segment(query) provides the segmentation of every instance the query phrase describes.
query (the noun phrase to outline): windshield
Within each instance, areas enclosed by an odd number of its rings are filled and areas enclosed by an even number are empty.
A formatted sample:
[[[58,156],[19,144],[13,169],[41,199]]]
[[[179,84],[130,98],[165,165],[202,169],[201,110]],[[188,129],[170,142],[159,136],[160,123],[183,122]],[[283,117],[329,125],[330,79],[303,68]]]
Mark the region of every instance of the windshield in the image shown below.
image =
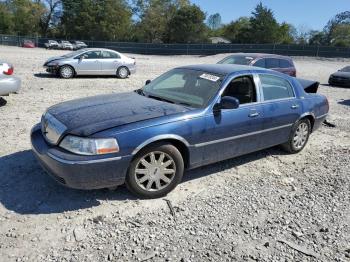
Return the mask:
[[[218,64],[228,64],[245,65],[249,65],[254,58],[252,57],[241,55],[235,55],[226,58],[218,62]]]
[[[350,66],[348,66],[343,68],[339,71],[344,72],[350,72]]]
[[[186,105],[197,108],[206,106],[210,100],[216,93],[219,89],[222,81],[222,77],[221,75],[200,71],[188,69],[174,69],[157,78],[143,88],[142,90],[145,95],[151,98],[162,100],[173,103]]]
[[[62,56],[62,57],[66,57],[67,58],[75,56],[80,54],[83,52],[80,50],[78,51],[74,51]]]

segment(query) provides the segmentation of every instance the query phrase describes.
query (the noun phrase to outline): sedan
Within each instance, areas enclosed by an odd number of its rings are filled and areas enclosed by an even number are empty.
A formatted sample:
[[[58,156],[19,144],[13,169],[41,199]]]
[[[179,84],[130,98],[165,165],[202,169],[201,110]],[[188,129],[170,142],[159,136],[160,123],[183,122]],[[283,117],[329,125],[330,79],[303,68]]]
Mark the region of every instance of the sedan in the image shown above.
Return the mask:
[[[228,64],[247,65],[265,68],[277,71],[292,76],[296,77],[296,69],[294,65],[293,61],[290,57],[272,54],[256,53],[236,53],[225,58],[218,62],[218,64]]]
[[[7,96],[12,93],[16,93],[20,88],[21,84],[21,80],[17,77],[13,76],[14,71],[14,67],[10,64],[3,61],[0,61],[0,96]]]
[[[136,71],[136,60],[113,50],[92,48],[90,49],[83,49],[73,52],[72,52],[60,57],[54,57],[47,60],[44,65],[47,72],[59,75],[62,78],[71,78],[77,75],[115,75],[120,78],[127,78],[130,74],[134,74]]]
[[[51,107],[43,114],[41,122],[34,126],[31,133],[31,141],[33,150],[40,163],[58,182],[69,187],[83,189],[111,188],[125,183],[129,190],[138,196],[145,198],[161,197],[173,190],[182,179],[185,170],[210,164],[281,144],[285,150],[291,153],[298,153],[305,147],[311,133],[315,131],[326,118],[329,108],[326,97],[315,93],[307,93],[308,85],[315,82],[299,80],[274,71],[244,66],[222,65],[193,65],[174,69],[147,83],[142,89],[127,93],[102,95],[65,102]]]
[[[74,49],[73,44],[72,44],[68,41],[61,41],[59,44],[59,48],[66,50],[72,50]]]
[[[350,87],[350,66],[347,66],[343,68],[334,73],[329,77],[329,82],[328,80],[329,85],[340,86],[346,87]]]

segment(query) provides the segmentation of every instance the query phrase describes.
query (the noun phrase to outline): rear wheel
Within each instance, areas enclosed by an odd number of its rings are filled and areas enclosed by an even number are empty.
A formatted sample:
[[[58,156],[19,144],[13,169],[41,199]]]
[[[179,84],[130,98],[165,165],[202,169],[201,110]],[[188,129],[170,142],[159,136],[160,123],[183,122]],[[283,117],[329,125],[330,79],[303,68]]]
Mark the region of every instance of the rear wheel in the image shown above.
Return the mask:
[[[127,78],[129,74],[129,72],[128,68],[123,66],[124,67],[119,67],[117,71],[117,77],[123,79]]]
[[[297,153],[301,151],[304,148],[308,141],[310,133],[311,133],[311,126],[310,121],[306,118],[299,120],[294,126],[293,126],[291,134],[288,142],[282,145],[285,150],[290,153]]]
[[[68,79],[73,77],[74,75],[74,70],[71,66],[65,65],[59,68],[59,74],[61,78]]]
[[[166,195],[176,187],[182,178],[184,170],[184,164],[182,156],[176,147],[170,144],[155,144],[141,151],[134,159],[131,163],[129,169],[126,179],[126,185],[131,192],[140,197],[147,198],[158,198]]]

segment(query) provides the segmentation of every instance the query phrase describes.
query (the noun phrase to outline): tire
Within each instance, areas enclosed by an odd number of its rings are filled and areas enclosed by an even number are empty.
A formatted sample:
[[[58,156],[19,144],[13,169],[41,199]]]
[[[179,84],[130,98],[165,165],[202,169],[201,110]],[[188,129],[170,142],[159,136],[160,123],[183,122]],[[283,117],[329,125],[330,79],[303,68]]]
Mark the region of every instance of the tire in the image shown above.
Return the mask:
[[[299,152],[303,150],[303,149],[307,143],[311,132],[311,124],[309,120],[310,119],[304,118],[300,120],[293,126],[289,140],[284,144],[282,144],[283,149],[290,153],[294,154]]]
[[[119,67],[116,74],[117,74],[117,77],[123,79],[127,78],[129,75],[129,71],[127,67],[123,66],[121,67]]]
[[[65,65],[60,67],[58,72],[60,77],[66,79],[73,78],[75,74],[75,73],[74,69],[70,66],[69,65]]]
[[[141,198],[157,198],[165,196],[170,192],[181,182],[184,171],[184,162],[181,154],[177,148],[170,144],[160,144],[158,143],[145,148],[138,153],[131,163],[126,178],[126,186],[133,194]]]

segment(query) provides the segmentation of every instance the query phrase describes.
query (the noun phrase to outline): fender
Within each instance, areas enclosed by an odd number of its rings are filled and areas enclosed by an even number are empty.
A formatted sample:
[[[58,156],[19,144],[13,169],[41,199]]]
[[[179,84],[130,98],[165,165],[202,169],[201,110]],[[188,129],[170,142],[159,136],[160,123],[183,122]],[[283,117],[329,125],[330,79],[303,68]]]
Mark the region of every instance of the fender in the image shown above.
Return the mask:
[[[148,139],[138,146],[137,147],[137,148],[133,150],[132,155],[136,155],[141,149],[150,144],[154,142],[169,139],[177,140],[179,141],[186,145],[188,147],[190,147],[190,145],[187,140],[180,136],[173,134],[166,134],[162,135],[159,135]]]

